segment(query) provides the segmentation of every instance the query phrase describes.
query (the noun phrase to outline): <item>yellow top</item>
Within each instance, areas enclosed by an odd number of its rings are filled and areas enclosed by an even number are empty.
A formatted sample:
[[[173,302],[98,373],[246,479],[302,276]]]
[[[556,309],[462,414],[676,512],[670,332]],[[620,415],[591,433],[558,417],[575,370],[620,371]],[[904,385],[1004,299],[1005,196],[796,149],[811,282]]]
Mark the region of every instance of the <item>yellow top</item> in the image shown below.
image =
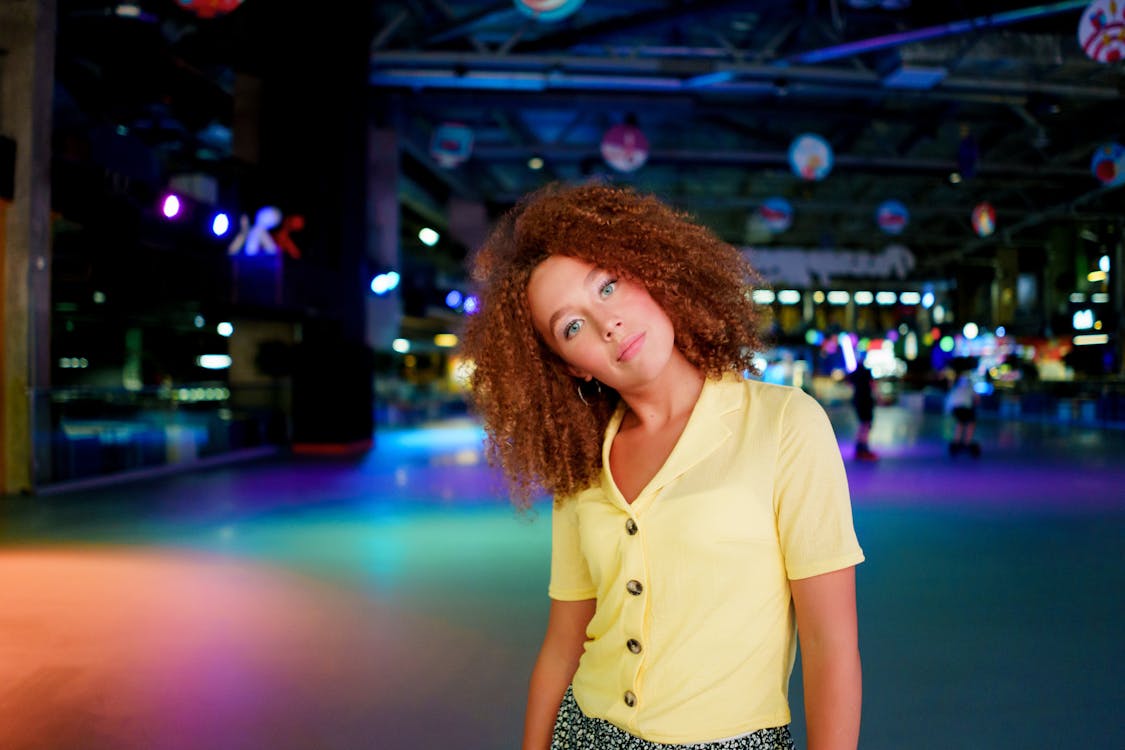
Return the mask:
[[[609,449],[624,415],[624,406],[612,417],[604,438],[601,483],[554,505],[550,597],[563,601],[597,598],[597,609],[587,629],[588,640],[572,685],[580,709],[650,741],[665,743],[708,742],[789,723],[788,684],[795,656],[796,626],[788,581],[849,567],[864,560],[854,532],[846,476],[832,428],[820,404],[799,389],[731,377],[706,381],[683,433],[663,466],[630,506],[617,489],[609,469]]]

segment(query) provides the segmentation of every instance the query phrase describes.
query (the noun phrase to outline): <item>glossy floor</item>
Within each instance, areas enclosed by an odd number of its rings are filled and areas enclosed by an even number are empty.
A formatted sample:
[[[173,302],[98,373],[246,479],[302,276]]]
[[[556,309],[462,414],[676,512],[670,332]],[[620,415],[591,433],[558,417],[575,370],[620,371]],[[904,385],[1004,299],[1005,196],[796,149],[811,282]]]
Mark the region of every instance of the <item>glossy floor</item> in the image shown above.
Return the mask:
[[[481,464],[479,431],[470,421],[378,435],[378,449],[358,460],[278,459],[78,493],[5,500],[0,532],[0,749],[351,748],[497,750],[517,747],[526,680],[545,621],[549,506],[516,514],[499,495],[495,476]],[[1125,433],[1050,425],[982,423],[982,459],[946,455],[942,419],[881,408],[872,441],[883,458],[875,465],[850,461],[850,413],[833,414],[848,460],[857,529],[868,559],[857,571],[865,685],[863,749],[1125,747],[1122,624],[1125,620]],[[802,738],[799,678],[794,678],[795,734]]]

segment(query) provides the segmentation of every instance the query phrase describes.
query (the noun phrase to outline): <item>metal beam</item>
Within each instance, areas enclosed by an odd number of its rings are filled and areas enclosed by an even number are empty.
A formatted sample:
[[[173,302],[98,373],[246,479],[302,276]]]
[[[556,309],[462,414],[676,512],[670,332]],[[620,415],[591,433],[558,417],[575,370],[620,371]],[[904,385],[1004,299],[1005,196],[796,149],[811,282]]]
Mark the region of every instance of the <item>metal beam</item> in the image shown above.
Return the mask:
[[[770,151],[703,149],[657,149],[650,151],[648,164],[671,163],[734,166],[775,166],[788,168],[788,151]],[[835,157],[835,170],[886,173],[924,173],[944,176],[957,169],[957,163],[951,160],[885,157],[840,154]],[[981,163],[976,174],[982,177],[994,177],[1050,179],[1091,179],[1087,169],[1061,166],[1041,166],[1018,163]],[[492,161],[525,161],[533,152],[527,147],[480,144],[474,147],[474,157]],[[544,157],[561,161],[577,161],[598,155],[597,146],[581,147],[554,144],[541,144],[533,151]]]
[[[481,26],[500,21],[505,21],[519,12],[510,0],[506,2],[497,2],[465,17],[457,20],[430,35],[424,42],[428,45],[435,45],[471,34]]]
[[[1089,4],[1089,0],[1067,0],[1065,1],[956,21],[918,29],[835,45],[830,47],[808,51],[789,56],[786,61],[793,64],[815,64],[933,39],[1008,25],[1031,19],[1040,18],[1083,9]]]
[[[377,51],[372,54],[370,81],[374,87],[434,88],[519,91],[576,90],[645,91],[653,93],[690,93],[701,88],[716,94],[774,93],[776,80],[784,78],[792,95],[808,94],[842,96],[858,95],[950,99],[1022,105],[1025,96],[1036,94],[1091,100],[1120,101],[1122,94],[1116,87],[1066,84],[1020,79],[1003,80],[950,76],[935,88],[923,91],[885,88],[879,75],[867,70],[805,66],[786,67],[695,59],[581,57],[558,54],[543,55],[448,52]]]

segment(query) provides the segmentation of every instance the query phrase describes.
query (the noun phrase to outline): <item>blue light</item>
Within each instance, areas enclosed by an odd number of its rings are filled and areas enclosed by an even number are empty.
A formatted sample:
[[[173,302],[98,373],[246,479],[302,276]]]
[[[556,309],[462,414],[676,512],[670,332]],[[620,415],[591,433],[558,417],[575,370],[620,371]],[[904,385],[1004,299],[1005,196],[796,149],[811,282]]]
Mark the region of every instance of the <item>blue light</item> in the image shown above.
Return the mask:
[[[838,341],[844,356],[846,372],[850,373],[854,372],[858,364],[853,343],[849,334],[845,333],[838,334]]]
[[[922,298],[922,303],[924,308],[928,309],[932,307],[935,301],[934,293],[926,291]]]
[[[455,309],[463,302],[463,296],[461,292],[457,290],[452,290],[445,296],[445,304],[449,307]]]
[[[216,237],[222,237],[227,233],[230,227],[230,220],[227,214],[220,212],[215,215],[212,222],[211,229],[213,233]]]
[[[370,285],[371,289],[375,294],[380,296],[396,288],[400,281],[400,276],[396,271],[385,272],[374,277]]]
[[[467,295],[464,300],[463,309],[466,314],[474,314],[479,308],[479,299],[474,295]]]

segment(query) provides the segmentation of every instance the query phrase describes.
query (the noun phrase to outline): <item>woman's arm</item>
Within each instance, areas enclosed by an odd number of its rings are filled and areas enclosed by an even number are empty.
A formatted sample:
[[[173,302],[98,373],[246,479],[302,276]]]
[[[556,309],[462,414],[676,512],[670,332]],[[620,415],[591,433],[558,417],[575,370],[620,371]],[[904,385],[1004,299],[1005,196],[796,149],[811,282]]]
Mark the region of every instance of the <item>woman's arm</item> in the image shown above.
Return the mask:
[[[548,750],[556,717],[563,695],[575,672],[586,640],[586,628],[594,613],[596,599],[565,601],[552,600],[547,631],[531,676],[524,724],[523,750]]]
[[[858,744],[862,695],[861,665],[858,644],[854,566],[844,569],[790,582],[796,614],[802,661],[806,719],[809,750],[855,750]]]

